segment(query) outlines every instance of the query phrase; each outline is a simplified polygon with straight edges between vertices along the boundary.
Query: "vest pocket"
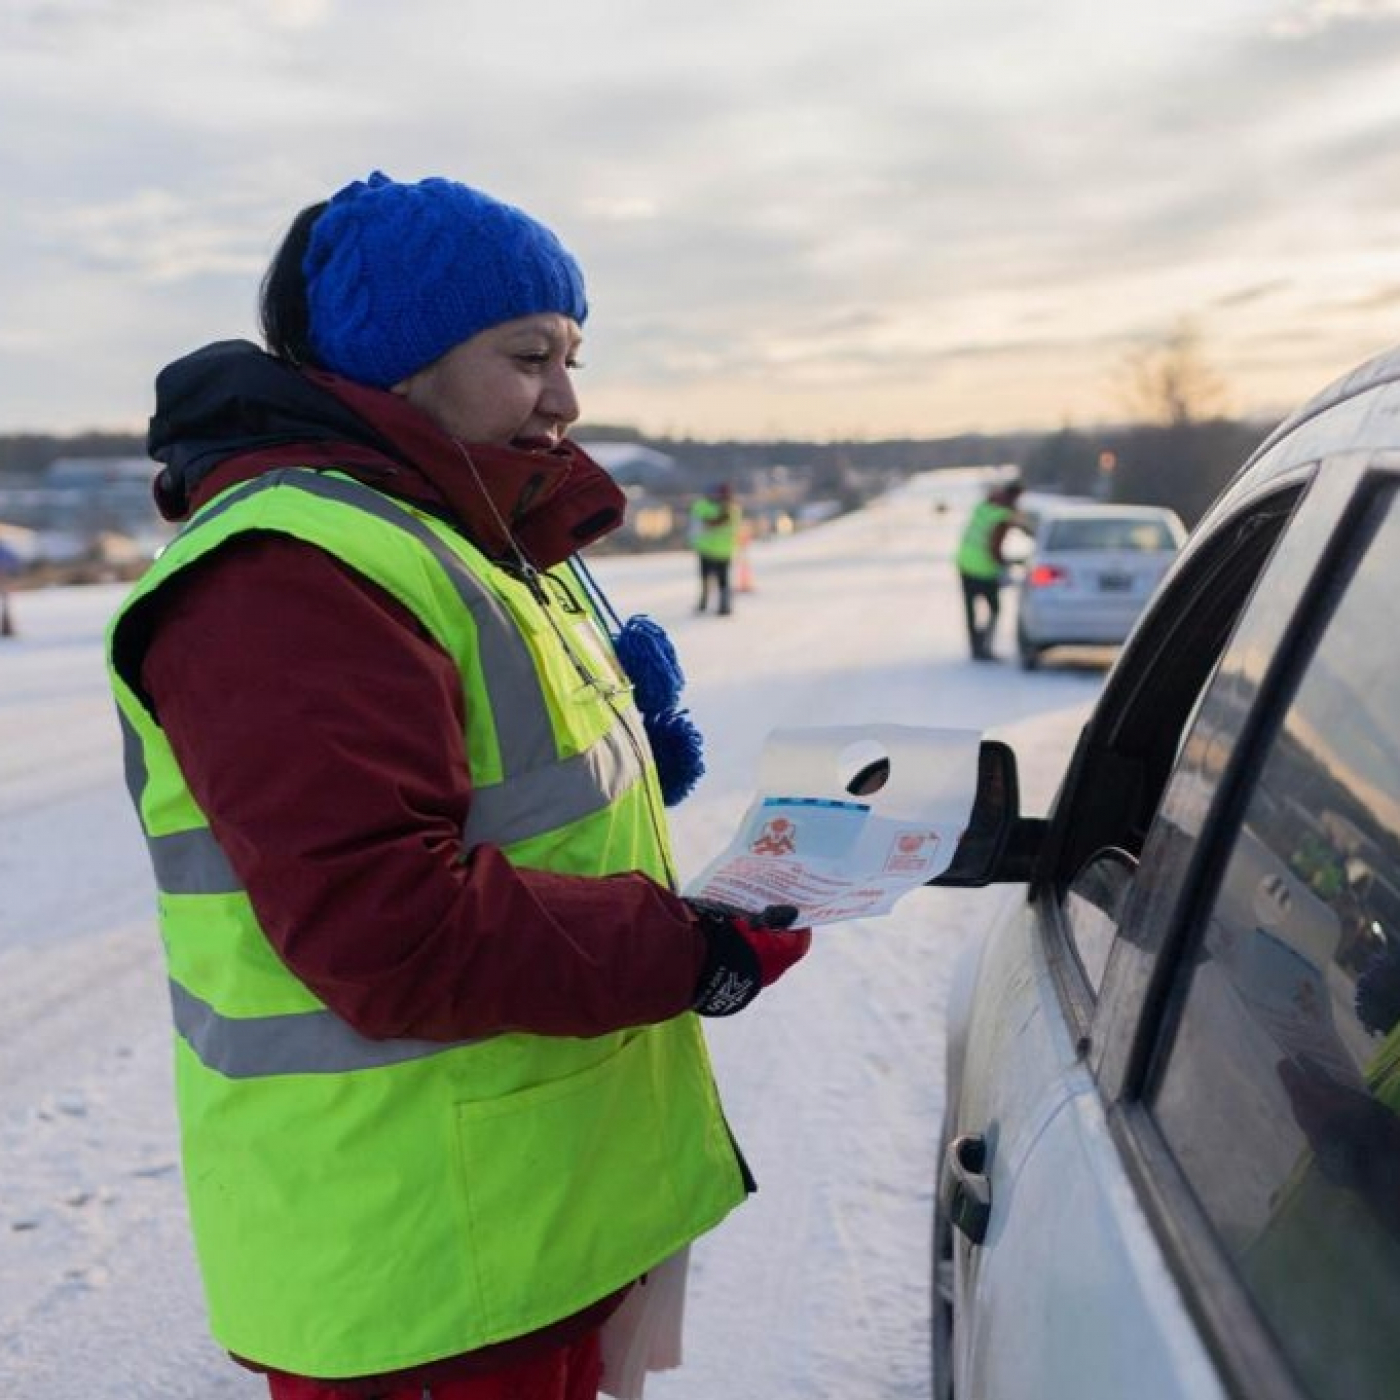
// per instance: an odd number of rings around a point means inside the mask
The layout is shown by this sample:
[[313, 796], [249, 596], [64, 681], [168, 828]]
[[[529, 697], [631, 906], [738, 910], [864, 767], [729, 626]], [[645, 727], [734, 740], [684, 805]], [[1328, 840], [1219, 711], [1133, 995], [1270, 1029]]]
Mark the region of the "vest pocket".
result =
[[695, 1127], [711, 1118], [708, 1092], [664, 1025], [631, 1033], [614, 1054], [580, 1072], [494, 1099], [457, 1105], [457, 1123], [470, 1260], [486, 1334], [507, 1338], [554, 1321], [627, 1284], [714, 1222], [733, 1204], [723, 1164], [697, 1159]]

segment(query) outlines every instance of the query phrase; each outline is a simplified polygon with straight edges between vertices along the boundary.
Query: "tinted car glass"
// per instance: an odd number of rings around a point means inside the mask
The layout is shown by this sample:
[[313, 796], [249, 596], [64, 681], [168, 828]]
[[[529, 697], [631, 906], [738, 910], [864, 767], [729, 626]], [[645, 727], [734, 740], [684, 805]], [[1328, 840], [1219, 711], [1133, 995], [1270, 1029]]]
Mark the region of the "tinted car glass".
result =
[[1251, 1297], [1310, 1394], [1352, 1400], [1400, 1394], [1400, 888], [1400, 649], [1382, 644], [1400, 550], [1400, 517], [1391, 501], [1302, 674], [1297, 691], [1256, 773], [1200, 943], [1184, 958], [1168, 1047], [1159, 1058], [1147, 1100], [1156, 1122]]
[[1136, 552], [1173, 551], [1177, 543], [1167, 525], [1159, 519], [1101, 518], [1054, 520], [1047, 529], [1044, 546], [1047, 550], [1060, 551], [1117, 550]]

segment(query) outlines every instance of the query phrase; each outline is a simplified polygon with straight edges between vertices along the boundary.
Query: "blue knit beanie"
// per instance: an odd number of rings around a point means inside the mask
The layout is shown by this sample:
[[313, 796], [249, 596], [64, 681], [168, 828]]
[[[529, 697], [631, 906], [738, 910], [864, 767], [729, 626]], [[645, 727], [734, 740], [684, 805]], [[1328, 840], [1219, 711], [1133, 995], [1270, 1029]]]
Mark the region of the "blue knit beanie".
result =
[[588, 312], [581, 270], [552, 232], [520, 210], [455, 181], [437, 177], [401, 184], [378, 171], [339, 190], [316, 220], [303, 262], [311, 344], [325, 369], [382, 389], [403, 380], [482, 330], [519, 317], [546, 312], [562, 313], [582, 324]]

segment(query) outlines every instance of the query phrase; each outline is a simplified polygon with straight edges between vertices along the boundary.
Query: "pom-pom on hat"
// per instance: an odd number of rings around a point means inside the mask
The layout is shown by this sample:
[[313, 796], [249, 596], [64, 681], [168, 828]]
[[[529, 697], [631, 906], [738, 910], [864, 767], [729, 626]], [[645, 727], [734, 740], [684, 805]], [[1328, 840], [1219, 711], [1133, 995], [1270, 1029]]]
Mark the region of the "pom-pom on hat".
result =
[[336, 193], [314, 224], [303, 263], [311, 344], [324, 368], [364, 384], [387, 389], [484, 329], [527, 315], [554, 311], [582, 323], [588, 315], [584, 281], [576, 262], [551, 231], [519, 209], [458, 182], [439, 177], [403, 184], [378, 171]]

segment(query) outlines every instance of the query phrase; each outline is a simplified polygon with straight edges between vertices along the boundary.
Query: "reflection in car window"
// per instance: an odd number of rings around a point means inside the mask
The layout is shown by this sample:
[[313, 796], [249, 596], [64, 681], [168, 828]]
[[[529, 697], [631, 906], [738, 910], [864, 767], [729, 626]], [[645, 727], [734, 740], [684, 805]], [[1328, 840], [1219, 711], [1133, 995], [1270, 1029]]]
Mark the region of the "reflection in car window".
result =
[[1067, 933], [1090, 988], [1097, 995], [1116, 932], [1122, 906], [1137, 866], [1136, 858], [1118, 847], [1107, 847], [1093, 855], [1067, 887], [1063, 907]]
[[1300, 687], [1261, 767], [1200, 945], [1184, 965], [1177, 1021], [1148, 1097], [1155, 1119], [1246, 1286], [1310, 1394], [1352, 1400], [1400, 1394], [1400, 837], [1400, 649], [1383, 643], [1400, 549], [1400, 513], [1390, 508], [1303, 674]]

